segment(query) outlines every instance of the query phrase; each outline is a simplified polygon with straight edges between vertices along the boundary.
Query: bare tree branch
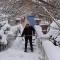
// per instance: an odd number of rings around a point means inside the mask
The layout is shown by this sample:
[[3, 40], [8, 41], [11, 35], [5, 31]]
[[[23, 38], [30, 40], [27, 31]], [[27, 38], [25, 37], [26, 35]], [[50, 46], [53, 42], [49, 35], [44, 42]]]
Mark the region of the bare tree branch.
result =
[[[43, 0], [38, 0], [41, 2], [45, 4], [54, 8], [57, 8], [55, 6]], [[57, 9], [59, 9], [58, 7]]]
[[56, 20], [47, 9], [43, 6], [42, 7], [49, 15], [57, 25], [59, 28], [60, 31], [60, 22], [59, 24]]

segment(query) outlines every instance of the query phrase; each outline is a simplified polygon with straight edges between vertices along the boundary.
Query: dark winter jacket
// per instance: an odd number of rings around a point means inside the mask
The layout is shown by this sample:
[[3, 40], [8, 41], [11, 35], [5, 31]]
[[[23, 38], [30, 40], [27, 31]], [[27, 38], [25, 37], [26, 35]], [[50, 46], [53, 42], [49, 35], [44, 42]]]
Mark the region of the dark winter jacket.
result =
[[27, 27], [25, 27], [23, 31], [22, 36], [33, 36], [31, 35], [35, 34], [35, 29], [31, 26]]

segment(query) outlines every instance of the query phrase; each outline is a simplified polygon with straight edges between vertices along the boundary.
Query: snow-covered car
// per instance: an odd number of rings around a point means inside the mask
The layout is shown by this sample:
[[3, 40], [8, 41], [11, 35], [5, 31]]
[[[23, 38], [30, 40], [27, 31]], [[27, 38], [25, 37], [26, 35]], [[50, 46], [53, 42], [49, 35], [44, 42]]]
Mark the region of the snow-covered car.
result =
[[7, 36], [5, 35], [0, 35], [0, 51], [6, 49], [8, 43], [6, 39], [7, 39]]
[[7, 23], [0, 29], [4, 31], [4, 34], [8, 34], [10, 30], [10, 28], [11, 26]]

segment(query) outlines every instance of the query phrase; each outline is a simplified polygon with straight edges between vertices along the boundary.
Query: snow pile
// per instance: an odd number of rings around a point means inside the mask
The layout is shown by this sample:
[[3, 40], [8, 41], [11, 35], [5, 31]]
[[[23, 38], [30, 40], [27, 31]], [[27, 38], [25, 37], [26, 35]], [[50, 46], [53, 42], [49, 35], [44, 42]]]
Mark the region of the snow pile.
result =
[[4, 23], [6, 24], [0, 29], [5, 30], [7, 29], [5, 28], [10, 28], [11, 27], [8, 23]]
[[3, 30], [0, 30], [0, 38], [1, 36], [0, 42], [3, 44], [7, 44], [7, 39], [6, 41], [7, 36], [5, 35]]
[[44, 34], [43, 35], [41, 26], [37, 25], [34, 26], [34, 27], [36, 31], [38, 39], [39, 38], [44, 38], [42, 37], [46, 38], [50, 36], [48, 34]]
[[43, 44], [42, 44], [47, 55], [49, 60], [60, 60], [60, 50], [59, 52], [60, 48], [56, 47], [49, 41], [43, 41]]
[[57, 35], [56, 41], [60, 41], [60, 34], [58, 37]]
[[[53, 21], [51, 25], [50, 26], [50, 32], [49, 30], [48, 35], [50, 35], [51, 37], [51, 35], [55, 37], [58, 35], [59, 31], [60, 30], [56, 30], [58, 29], [58, 27], [54, 21]], [[56, 28], [57, 28], [57, 29], [53, 29]]]
[[57, 28], [58, 28], [57, 24], [53, 21], [50, 26]]
[[1, 36], [3, 35], [0, 35], [1, 38], [0, 41], [1, 44], [7, 44], [7, 39], [6, 41], [7, 36], [5, 35]]
[[51, 28], [50, 26], [50, 31], [48, 33], [49, 36], [53, 36], [51, 38], [53, 39], [50, 41], [53, 41], [57, 44], [54, 44], [60, 46], [60, 33], [59, 28], [55, 22], [53, 21], [51, 25], [50, 24]]
[[39, 25], [35, 25], [34, 27], [36, 31], [38, 37], [39, 37], [43, 35], [41, 27]]

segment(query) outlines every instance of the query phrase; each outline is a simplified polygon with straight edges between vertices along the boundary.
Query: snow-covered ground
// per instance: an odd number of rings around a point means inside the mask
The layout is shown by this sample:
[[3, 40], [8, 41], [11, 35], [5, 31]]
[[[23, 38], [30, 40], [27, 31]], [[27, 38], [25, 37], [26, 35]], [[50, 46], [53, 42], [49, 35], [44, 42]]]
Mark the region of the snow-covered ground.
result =
[[[7, 37], [9, 34], [14, 36], [15, 34], [16, 38], [14, 41], [13, 40], [10, 48], [5, 50], [5, 51], [0, 52], [0, 60], [40, 60], [44, 59], [44, 55], [43, 57], [44, 52], [45, 51], [46, 56], [47, 54], [48, 60], [60, 60], [60, 56], [59, 58], [60, 52], [60, 46], [59, 48], [60, 45], [59, 44], [57, 45], [59, 46], [55, 46], [53, 42], [52, 42], [47, 38], [50, 38], [51, 34], [53, 39], [54, 37], [54, 39], [58, 42], [56, 43], [60, 43], [60, 30], [59, 32], [58, 27], [53, 21], [51, 25], [50, 24], [50, 29], [48, 33], [47, 34], [43, 34], [42, 31], [41, 26], [37, 25], [34, 26], [34, 27], [36, 31], [37, 40], [36, 38], [33, 42], [34, 52], [32, 52], [30, 51], [30, 47], [28, 43], [28, 48], [27, 52], [24, 52], [24, 46], [25, 42], [24, 41], [24, 37], [20, 37], [24, 28], [23, 27], [21, 24], [13, 26], [10, 26], [7, 21], [2, 22], [4, 23], [0, 23], [0, 24], [5, 25], [1, 27], [0, 34], [2, 37], [2, 39], [0, 39], [1, 43], [6, 44], [8, 43], [7, 38], [9, 37]], [[20, 30], [21, 33], [17, 32]], [[42, 50], [43, 48], [44, 50], [43, 52]], [[41, 44], [42, 41], [42, 46]], [[41, 39], [42, 38], [44, 39]]]
[[12, 49], [8, 49], [10, 50], [0, 53], [0, 60], [38, 60], [38, 54], [34, 53], [24, 53], [23, 51]]
[[0, 60], [5, 60], [3, 59], [8, 60], [39, 60], [39, 56], [38, 51], [35, 45], [34, 50], [34, 52], [32, 52], [28, 50], [28, 52], [24, 52], [24, 41], [21, 41], [23, 40], [19, 37], [17, 37], [17, 38], [13, 44], [12, 47], [5, 51], [0, 53]]
[[[6, 44], [8, 43], [7, 38], [9, 37], [6, 37], [10, 34], [11, 35], [15, 35], [16, 33], [17, 32], [17, 35], [15, 40], [13, 41], [12, 42], [11, 47], [8, 49], [4, 51], [0, 52], [0, 60], [39, 60], [40, 54], [39, 55], [38, 50], [36, 40], [35, 40], [33, 44], [34, 48], [34, 52], [32, 52], [30, 51], [30, 47], [28, 43], [28, 51], [26, 52], [24, 52], [24, 44], [25, 44], [23, 39], [25, 38], [21, 37], [20, 37], [22, 33], [23, 29], [22, 25], [20, 24], [15, 26], [11, 26], [7, 23], [9, 22], [4, 22], [0, 24], [6, 24], [1, 28], [0, 33], [2, 37], [1, 42], [1, 43]], [[18, 32], [16, 31], [20, 30], [21, 33]], [[8, 31], [7, 29], [8, 27]], [[5, 35], [4, 33], [5, 31]]]

